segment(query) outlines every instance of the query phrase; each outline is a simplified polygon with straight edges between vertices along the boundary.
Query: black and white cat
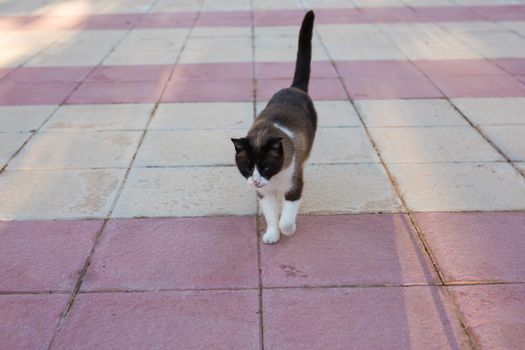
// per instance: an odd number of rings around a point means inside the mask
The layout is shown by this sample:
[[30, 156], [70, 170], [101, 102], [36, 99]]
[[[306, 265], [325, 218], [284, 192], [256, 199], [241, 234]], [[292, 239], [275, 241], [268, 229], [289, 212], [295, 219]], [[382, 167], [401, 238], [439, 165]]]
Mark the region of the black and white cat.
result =
[[[303, 186], [303, 168], [309, 156], [313, 143], [317, 126], [317, 115], [312, 100], [307, 94], [310, 74], [311, 46], [314, 18], [314, 13], [310, 11], [305, 15], [300, 29], [297, 58], [293, 82], [290, 88], [283, 89], [274, 94], [268, 104], [255, 120], [246, 137], [232, 140], [236, 151], [236, 163], [239, 170], [251, 186], [255, 187], [266, 219], [267, 228], [262, 238], [264, 243], [274, 243], [278, 241], [281, 233], [285, 235], [293, 235], [296, 230], [295, 220], [299, 209]], [[280, 202], [284, 199], [282, 210], [279, 220]]]

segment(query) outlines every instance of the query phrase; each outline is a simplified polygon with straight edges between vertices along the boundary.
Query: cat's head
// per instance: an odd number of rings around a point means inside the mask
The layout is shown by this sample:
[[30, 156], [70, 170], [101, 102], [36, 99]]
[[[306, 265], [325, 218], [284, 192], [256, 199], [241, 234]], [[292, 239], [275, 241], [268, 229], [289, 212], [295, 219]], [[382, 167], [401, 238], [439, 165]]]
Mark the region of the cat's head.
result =
[[270, 137], [254, 140], [248, 136], [243, 138], [232, 139], [236, 152], [235, 161], [240, 172], [246, 179], [249, 184], [257, 188], [261, 188], [268, 185], [272, 177], [280, 172], [284, 163], [283, 140], [279, 137]]

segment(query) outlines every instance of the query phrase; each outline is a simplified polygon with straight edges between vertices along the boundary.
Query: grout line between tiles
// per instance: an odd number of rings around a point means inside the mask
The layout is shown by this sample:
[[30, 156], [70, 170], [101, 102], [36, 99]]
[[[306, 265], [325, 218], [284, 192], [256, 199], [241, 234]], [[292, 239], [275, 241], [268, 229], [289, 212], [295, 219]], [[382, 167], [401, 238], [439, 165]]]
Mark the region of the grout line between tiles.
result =
[[[69, 301], [64, 310], [56, 327], [52, 338], [48, 346], [48, 350], [51, 350], [62, 328], [79, 292], [85, 276], [90, 265], [96, 249], [99, 243], [102, 238], [102, 234], [111, 217], [113, 211], [117, 203], [138, 152], [142, 144], [148, 128], [159, 105], [163, 95], [172, 76], [176, 65], [179, 60], [194, 27], [200, 15], [200, 12], [204, 4], [204, 0], [201, 0], [199, 10], [193, 20], [192, 25], [185, 38], [183, 44], [171, 69], [168, 78], [165, 83], [156, 103], [150, 114], [149, 118], [136, 149], [115, 196], [110, 209], [99, 231], [96, 236], [93, 246], [76, 283], [74, 290]], [[149, 7], [145, 14], [150, 12], [160, 0], [155, 0]], [[131, 27], [128, 31], [121, 39], [122, 40], [132, 31], [134, 27]], [[101, 61], [101, 64], [107, 56], [116, 48], [117, 44]]]
[[[446, 286], [446, 281], [436, 259], [433, 255], [429, 245], [425, 239], [422, 231], [417, 224], [413, 214], [406, 202], [403, 196], [399, 185], [383, 158], [380, 151], [371, 134], [359, 110], [356, 106], [348, 91], [347, 87], [331, 55], [318, 30], [316, 29], [321, 43], [325, 52], [328, 56], [333, 67], [337, 73], [340, 81], [343, 86], [348, 99], [352, 104], [362, 125], [366, 132], [367, 136], [380, 160], [382, 166], [396, 194], [400, 201], [403, 212], [405, 212], [409, 219], [412, 226], [415, 231], [432, 266], [439, 278], [442, 286]], [[459, 322], [463, 331], [467, 337], [471, 348], [476, 349], [478, 348], [471, 333], [466, 325], [465, 319], [461, 313], [456, 302], [451, 302], [455, 312], [455, 315]], [[449, 292], [446, 287], [444, 290], [449, 300], [452, 300]], [[442, 306], [436, 302], [436, 307]], [[393, 46], [398, 50], [397, 46]]]

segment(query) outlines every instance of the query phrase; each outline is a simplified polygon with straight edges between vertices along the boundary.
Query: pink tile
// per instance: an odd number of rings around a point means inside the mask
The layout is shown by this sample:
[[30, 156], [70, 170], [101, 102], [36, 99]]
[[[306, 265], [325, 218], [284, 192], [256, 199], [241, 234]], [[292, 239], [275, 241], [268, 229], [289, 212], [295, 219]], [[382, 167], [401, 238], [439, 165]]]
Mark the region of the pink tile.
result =
[[197, 14], [196, 12], [183, 12], [179, 13], [148, 13], [137, 23], [136, 28], [178, 28], [191, 27]]
[[525, 18], [525, 5], [499, 5], [497, 6], [474, 6], [470, 7], [471, 10], [481, 15], [487, 19], [494, 21], [499, 21], [522, 20]]
[[251, 79], [240, 79], [234, 80], [230, 79], [214, 80], [201, 80], [171, 79], [162, 98], [162, 102], [228, 102], [249, 101], [253, 101], [253, 84]]
[[86, 17], [79, 25], [79, 29], [88, 29], [101, 30], [105, 29], [118, 30], [130, 29], [135, 27], [146, 14], [140, 13], [128, 13], [126, 14], [93, 14]]
[[409, 288], [359, 288], [281, 289], [263, 290], [264, 340], [265, 348], [286, 350], [332, 349], [336, 350], [353, 349], [469, 349], [467, 338], [463, 332], [448, 300], [438, 287], [411, 287]]
[[210, 291], [206, 292], [183, 292], [79, 294], [62, 331], [57, 338], [54, 346], [58, 349], [203, 349], [259, 349], [258, 299], [257, 291]]
[[517, 75], [514, 77], [523, 83], [525, 83], [525, 75]]
[[34, 105], [57, 104], [61, 104], [79, 83], [49, 83], [35, 84], [23, 83], [17, 84], [6, 82], [0, 83], [0, 105]]
[[74, 82], [82, 82], [88, 74], [94, 67], [83, 66], [85, 67], [21, 67], [13, 71], [5, 80], [6, 82], [21, 83], [51, 83]]
[[460, 286], [449, 288], [453, 294], [465, 321], [466, 325], [473, 336], [476, 348], [496, 350], [521, 349], [525, 341], [525, 325], [524, 321], [525, 309], [525, 284], [512, 285]]
[[0, 68], [0, 79], [1, 79], [10, 73], [15, 69], [13, 68]]
[[116, 220], [109, 223], [104, 231], [102, 240], [96, 252], [82, 288], [84, 290], [117, 289], [148, 289], [199, 288], [225, 288], [258, 287], [255, 219], [246, 217], [203, 218], [153, 219]]
[[165, 83], [169, 76], [171, 70], [173, 66], [171, 65], [134, 65], [130, 66], [99, 66], [95, 68], [87, 78], [86, 81], [91, 82], [148, 82]]
[[0, 30], [10, 31], [11, 30], [19, 30], [25, 25], [30, 22], [35, 18], [31, 16], [0, 16]]
[[299, 25], [303, 19], [305, 11], [301, 10], [267, 10], [263, 11], [256, 11], [253, 13], [255, 26], [263, 26], [286, 25]]
[[328, 8], [324, 9], [315, 9], [315, 19], [316, 23], [320, 24], [341, 23], [365, 23], [368, 19], [362, 15], [361, 9], [337, 8]]
[[416, 213], [416, 221], [420, 226], [435, 258], [448, 283], [455, 283], [488, 281], [525, 282], [525, 257], [523, 253], [525, 249], [525, 212], [486, 212], [460, 213]]
[[422, 77], [422, 74], [414, 65], [407, 61], [339, 61], [335, 63], [342, 77], [407, 77], [414, 78]]
[[462, 60], [416, 60], [412, 62], [425, 73], [432, 77], [449, 76], [461, 76], [484, 75], [508, 75], [507, 73], [489, 60], [471, 60], [466, 59]]
[[358, 15], [360, 17], [366, 18], [368, 22], [391, 23], [404, 22], [412, 22], [421, 20], [420, 16], [410, 7], [365, 7], [360, 9]]
[[108, 83], [96, 82], [84, 82], [67, 100], [67, 104], [89, 104], [112, 103], [152, 103], [158, 101], [163, 86], [154, 82], [112, 82]]
[[247, 26], [251, 26], [251, 12], [247, 11], [221, 11], [217, 12], [213, 11], [207, 11], [201, 12], [195, 23], [195, 26], [214, 27]]
[[313, 216], [299, 216], [296, 235], [289, 239], [284, 238], [275, 246], [261, 246], [261, 261], [264, 287], [336, 285], [369, 285], [431, 283], [438, 280], [408, 220], [402, 215], [359, 214], [359, 215]]
[[442, 76], [431, 78], [434, 82], [445, 95], [449, 97], [510, 97], [525, 96], [525, 86], [511, 76]]
[[22, 221], [0, 222], [0, 283], [0, 290], [7, 291], [72, 290], [94, 243], [94, 239], [103, 222], [90, 220], [88, 221]]
[[525, 59], [521, 58], [508, 58], [504, 59], [494, 59], [491, 61], [508, 72], [512, 74], [516, 74], [525, 75]]
[[[295, 62], [257, 62], [255, 65], [255, 76], [259, 79], [266, 79], [287, 78], [291, 80], [293, 78], [295, 67]], [[314, 61], [311, 65], [311, 78], [337, 78], [338, 74], [330, 61]]]
[[412, 8], [417, 14], [421, 21], [439, 22], [442, 21], [483, 21], [484, 19], [482, 15], [475, 12], [471, 7], [465, 6], [451, 6], [433, 7], [417, 6]]
[[370, 76], [368, 77], [354, 77], [344, 78], [345, 85], [350, 96], [354, 99], [390, 99], [401, 98], [405, 99], [412, 98], [438, 98], [443, 96], [441, 92], [425, 77], [382, 76]]
[[69, 294], [53, 294], [51, 295], [0, 295], [0, 338], [0, 344], [3, 349], [47, 349], [63, 311], [69, 299]]
[[252, 79], [253, 75], [252, 70], [252, 62], [240, 62], [238, 63], [219, 63], [197, 64], [180, 64], [176, 65], [173, 75], [174, 79], [195, 80], [205, 80], [228, 79]]
[[[310, 80], [309, 93], [313, 100], [346, 100], [347, 96], [343, 86], [339, 79], [314, 79], [316, 78]], [[290, 87], [291, 83], [291, 79], [262, 79], [256, 81], [257, 89], [257, 100], [262, 101], [268, 100], [279, 90]]]

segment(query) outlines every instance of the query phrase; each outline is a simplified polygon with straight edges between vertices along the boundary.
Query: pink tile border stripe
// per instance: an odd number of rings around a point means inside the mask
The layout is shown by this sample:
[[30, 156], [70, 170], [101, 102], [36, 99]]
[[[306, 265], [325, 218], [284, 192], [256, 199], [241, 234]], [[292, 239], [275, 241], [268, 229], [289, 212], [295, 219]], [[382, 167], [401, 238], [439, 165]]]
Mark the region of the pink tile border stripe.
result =
[[[431, 22], [454, 21], [460, 22], [477, 21], [525, 20], [525, 5], [500, 5], [496, 6], [449, 6], [416, 8], [404, 7], [383, 7], [377, 8], [343, 9], [316, 9], [317, 23], [321, 24], [336, 23], [386, 23], [409, 22]], [[180, 13], [155, 13], [143, 14], [139, 13], [117, 14], [96, 14], [80, 16], [0, 16], [0, 29], [14, 30], [87, 29], [96, 29], [101, 30], [110, 29], [147, 28], [169, 28], [190, 27], [196, 18], [197, 12], [184, 12]], [[239, 11], [221, 12], [207, 11], [201, 13], [195, 24], [197, 26], [229, 27], [234, 26], [250, 26], [252, 22], [250, 11]], [[253, 20], [255, 26], [296, 25], [301, 19], [304, 12], [300, 10], [269, 10], [253, 12]]]
[[[525, 59], [462, 60], [378, 61], [336, 61], [335, 65], [344, 83], [344, 87], [333, 64], [328, 61], [313, 62], [310, 93], [315, 100], [346, 100], [348, 95], [353, 99], [366, 99], [466, 97], [508, 97], [525, 96], [525, 85], [523, 81], [525, 63]], [[0, 81], [0, 105], [71, 104], [128, 103], [157, 102], [173, 65], [136, 65], [132, 66], [73, 67], [24, 67], [8, 72]], [[268, 100], [278, 89], [288, 87], [293, 73], [293, 62], [268, 62], [256, 63], [254, 72], [250, 62], [242, 63], [182, 64], [177, 65], [162, 97], [161, 102], [215, 102], [252, 101], [254, 87], [257, 100]], [[253, 87], [254, 76], [256, 81]]]

